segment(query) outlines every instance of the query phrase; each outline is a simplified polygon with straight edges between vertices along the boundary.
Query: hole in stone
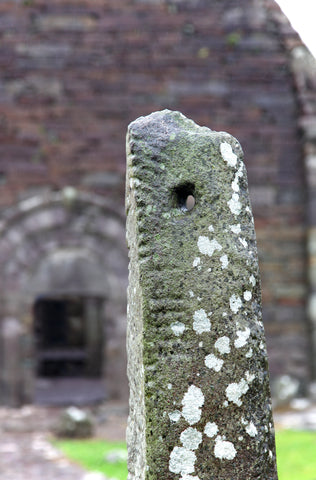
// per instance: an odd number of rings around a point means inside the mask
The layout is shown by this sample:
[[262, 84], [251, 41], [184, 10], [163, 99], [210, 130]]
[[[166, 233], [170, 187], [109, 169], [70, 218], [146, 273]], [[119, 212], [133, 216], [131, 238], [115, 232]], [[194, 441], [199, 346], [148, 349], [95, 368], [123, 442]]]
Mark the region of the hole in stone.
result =
[[191, 211], [194, 207], [196, 203], [195, 194], [195, 188], [194, 184], [190, 183], [186, 183], [181, 185], [180, 185], [175, 188], [174, 191], [176, 203], [178, 207], [179, 208], [185, 211]]

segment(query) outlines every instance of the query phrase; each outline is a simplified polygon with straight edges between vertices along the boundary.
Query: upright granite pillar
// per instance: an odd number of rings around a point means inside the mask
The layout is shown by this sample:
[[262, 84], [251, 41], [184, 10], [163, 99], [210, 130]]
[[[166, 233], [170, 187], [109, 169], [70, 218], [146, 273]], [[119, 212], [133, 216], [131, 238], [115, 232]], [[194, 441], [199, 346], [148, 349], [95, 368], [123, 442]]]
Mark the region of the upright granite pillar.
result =
[[128, 293], [128, 373], [130, 385], [130, 416], [127, 436], [129, 455], [129, 480], [273, 480], [277, 479], [266, 348], [261, 310], [260, 283], [255, 235], [242, 150], [236, 139], [226, 133], [218, 133], [197, 125], [180, 113], [166, 110], [138, 119], [129, 126], [127, 141], [127, 234], [130, 258], [130, 277]]

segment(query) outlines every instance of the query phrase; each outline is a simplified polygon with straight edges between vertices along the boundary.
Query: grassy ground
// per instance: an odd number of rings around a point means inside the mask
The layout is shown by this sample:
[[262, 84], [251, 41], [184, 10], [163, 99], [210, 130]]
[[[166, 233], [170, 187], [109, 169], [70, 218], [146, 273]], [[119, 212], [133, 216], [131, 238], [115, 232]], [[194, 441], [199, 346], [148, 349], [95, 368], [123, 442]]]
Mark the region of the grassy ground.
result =
[[[279, 480], [316, 480], [316, 432], [281, 430], [276, 435]], [[126, 480], [127, 472], [126, 462], [123, 458], [113, 463], [110, 463], [105, 460], [108, 455], [111, 457], [124, 457], [124, 452], [127, 448], [123, 442], [107, 442], [99, 440], [88, 440], [82, 441], [72, 440], [56, 441], [56, 446], [62, 450], [69, 458], [80, 464], [88, 470], [103, 472], [108, 477], [120, 480]]]
[[110, 478], [115, 478], [119, 480], [126, 480], [127, 476], [127, 464], [126, 459], [121, 460], [111, 463], [105, 460], [108, 455], [114, 457], [115, 457], [115, 451], [120, 457], [120, 453], [126, 452], [126, 444], [123, 442], [109, 442], [101, 440], [96, 440], [66, 440], [58, 441], [54, 443], [67, 457], [79, 464], [88, 470], [101, 472]]
[[280, 430], [276, 435], [277, 456], [279, 480], [316, 480], [316, 432], [303, 431]]

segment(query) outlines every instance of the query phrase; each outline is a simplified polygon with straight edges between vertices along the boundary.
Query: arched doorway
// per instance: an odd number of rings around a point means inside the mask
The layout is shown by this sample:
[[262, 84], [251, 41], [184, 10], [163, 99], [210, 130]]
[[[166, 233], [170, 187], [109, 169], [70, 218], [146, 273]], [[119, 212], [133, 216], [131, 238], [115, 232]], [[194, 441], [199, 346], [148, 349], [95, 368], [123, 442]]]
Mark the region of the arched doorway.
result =
[[[0, 281], [0, 349], [7, 354], [0, 355], [0, 404], [17, 405], [37, 401], [40, 389], [47, 389], [52, 379], [61, 384], [72, 381], [69, 403], [76, 403], [81, 394], [79, 380], [83, 378], [90, 384], [84, 391], [102, 395], [99, 385], [103, 385], [108, 398], [128, 399], [128, 390], [126, 372], [126, 316], [127, 252], [125, 240], [125, 217], [103, 199], [97, 196], [76, 191], [70, 200], [64, 191], [26, 200], [8, 212], [7, 220], [0, 225], [0, 266], [2, 274]], [[20, 327], [14, 329], [19, 338], [13, 340], [20, 346], [19, 351], [1, 347], [8, 342], [5, 332], [12, 330], [3, 327], [13, 320]], [[57, 400], [50, 403], [62, 402], [62, 393], [58, 398], [58, 388], [51, 390]]]

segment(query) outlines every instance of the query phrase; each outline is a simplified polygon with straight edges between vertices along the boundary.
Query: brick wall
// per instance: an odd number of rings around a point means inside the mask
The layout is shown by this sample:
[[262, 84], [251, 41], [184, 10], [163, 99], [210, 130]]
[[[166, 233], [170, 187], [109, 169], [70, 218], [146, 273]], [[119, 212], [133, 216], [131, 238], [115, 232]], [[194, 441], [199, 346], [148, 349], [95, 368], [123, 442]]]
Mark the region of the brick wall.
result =
[[298, 125], [299, 107], [285, 39], [301, 43], [271, 0], [185, 0], [181, 1], [109, 0], [20, 0], [15, 2], [3, 1], [0, 5], [0, 206], [4, 210], [22, 199], [46, 191], [59, 190], [68, 185], [105, 196], [122, 208], [124, 204], [125, 137], [127, 124], [137, 117], [158, 109], [167, 108], [179, 110], [199, 123], [215, 130], [226, 130], [237, 137], [244, 148], [257, 231], [263, 288], [264, 314], [272, 376], [290, 372], [305, 381], [309, 375], [308, 337], [305, 310], [306, 301], [305, 214], [306, 199], [301, 137]]

